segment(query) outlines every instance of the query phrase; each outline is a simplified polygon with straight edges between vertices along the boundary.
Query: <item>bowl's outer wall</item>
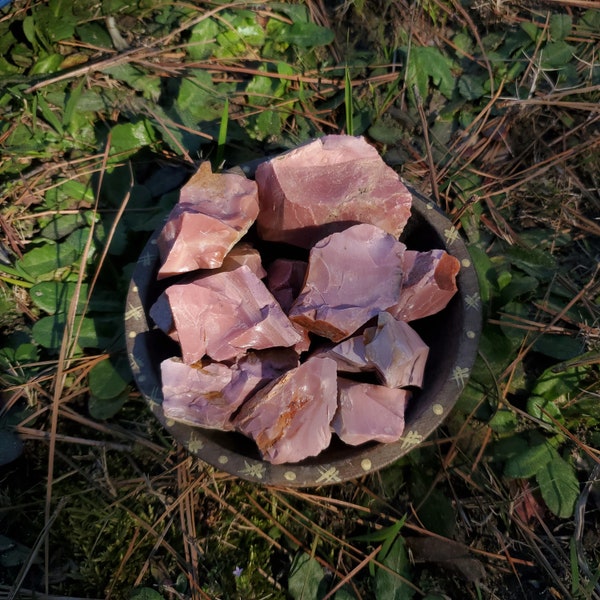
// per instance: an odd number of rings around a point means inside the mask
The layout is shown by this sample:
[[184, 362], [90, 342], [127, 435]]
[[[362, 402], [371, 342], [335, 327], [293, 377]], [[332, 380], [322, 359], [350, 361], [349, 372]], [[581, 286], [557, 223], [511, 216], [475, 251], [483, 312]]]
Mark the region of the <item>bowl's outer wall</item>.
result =
[[152, 411], [172, 436], [190, 452], [218, 469], [257, 483], [303, 487], [336, 483], [363, 475], [388, 465], [421, 443], [445, 420], [466, 384], [476, 356], [481, 326], [481, 307], [477, 277], [466, 247], [456, 229], [431, 201], [413, 190], [412, 215], [401, 238], [410, 249], [427, 250], [434, 248], [444, 249], [460, 261], [461, 269], [457, 278], [458, 292], [445, 309], [436, 315], [411, 323], [430, 347], [424, 389], [415, 393], [407, 410], [405, 433], [398, 442], [387, 444], [376, 443], [353, 447], [335, 442], [318, 456], [295, 464], [274, 465], [261, 459], [253, 442], [239, 434], [199, 428], [165, 419], [162, 409], [160, 361], [179, 354], [178, 346], [152, 324], [148, 311], [166, 284], [156, 281], [159, 259], [156, 241], [158, 230], [150, 239], [140, 257], [132, 277], [125, 315], [128, 354], [136, 383]]

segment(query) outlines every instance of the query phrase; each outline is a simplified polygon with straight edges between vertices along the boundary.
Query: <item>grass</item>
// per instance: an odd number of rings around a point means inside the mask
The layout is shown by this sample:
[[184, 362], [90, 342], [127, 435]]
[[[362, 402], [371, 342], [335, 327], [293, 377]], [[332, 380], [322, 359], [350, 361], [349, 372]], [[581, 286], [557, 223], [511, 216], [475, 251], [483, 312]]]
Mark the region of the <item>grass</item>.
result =
[[[540, 4], [482, 2], [467, 8], [455, 0], [383, 2], [376, 10], [365, 2], [241, 3], [91, 2], [14, 2], [0, 11], [0, 301], [2, 406], [0, 420], [0, 598], [430, 598], [600, 598], [598, 539], [600, 285], [599, 270], [600, 71], [598, 66], [600, 6], [562, 0]], [[133, 384], [124, 359], [123, 302], [133, 265], [200, 158], [230, 166], [290, 147], [317, 134], [349, 131], [366, 136], [407, 181], [436, 200], [466, 240], [479, 276], [485, 322], [478, 360], [456, 409], [437, 433], [396, 464], [359, 480], [315, 489], [259, 487], [217, 471], [190, 457], [159, 427]]]

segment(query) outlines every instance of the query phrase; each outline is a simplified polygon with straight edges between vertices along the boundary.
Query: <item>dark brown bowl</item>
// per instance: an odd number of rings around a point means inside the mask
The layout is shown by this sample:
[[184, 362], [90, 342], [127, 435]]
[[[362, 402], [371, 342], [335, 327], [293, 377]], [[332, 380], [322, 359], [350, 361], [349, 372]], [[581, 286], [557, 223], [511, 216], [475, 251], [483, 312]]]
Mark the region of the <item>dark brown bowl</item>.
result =
[[156, 280], [159, 258], [156, 242], [157, 232], [152, 236], [138, 260], [129, 288], [125, 318], [128, 354], [136, 383], [152, 411], [168, 432], [191, 453], [220, 470], [257, 483], [292, 486], [314, 486], [336, 483], [355, 478], [380, 469], [404, 455], [424, 441], [446, 418], [456, 402], [467, 381], [476, 356], [481, 324], [480, 301], [477, 277], [467, 250], [457, 230], [432, 202], [412, 190], [414, 195], [412, 215], [401, 238], [408, 248], [422, 251], [438, 248], [444, 249], [460, 261], [461, 269], [457, 279], [458, 292], [444, 310], [433, 316], [410, 323], [430, 347], [423, 389], [414, 395], [407, 410], [405, 433], [399, 441], [387, 444], [373, 443], [353, 447], [334, 440], [330, 446], [316, 457], [292, 464], [274, 465], [261, 459], [254, 443], [240, 434], [200, 428], [166, 419], [162, 409], [160, 361], [179, 353], [178, 347], [163, 333], [153, 326], [148, 311], [164, 287]]

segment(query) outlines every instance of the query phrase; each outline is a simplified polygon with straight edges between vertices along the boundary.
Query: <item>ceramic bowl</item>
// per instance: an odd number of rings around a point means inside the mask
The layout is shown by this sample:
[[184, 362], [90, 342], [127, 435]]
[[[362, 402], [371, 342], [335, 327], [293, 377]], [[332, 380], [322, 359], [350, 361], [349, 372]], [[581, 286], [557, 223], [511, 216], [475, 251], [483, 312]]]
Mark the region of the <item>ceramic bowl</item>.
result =
[[385, 467], [422, 443], [447, 417], [465, 386], [476, 356], [481, 324], [479, 288], [475, 271], [459, 232], [433, 202], [412, 190], [414, 198], [411, 217], [400, 239], [411, 249], [424, 251], [440, 247], [460, 260], [461, 269], [457, 278], [458, 292], [444, 310], [433, 316], [410, 323], [430, 347], [423, 389], [414, 395], [407, 409], [405, 432], [400, 440], [390, 444], [372, 443], [356, 447], [345, 445], [335, 438], [330, 447], [315, 457], [293, 464], [274, 465], [261, 459], [254, 443], [240, 434], [199, 428], [167, 419], [163, 414], [160, 369], [161, 361], [178, 353], [178, 347], [162, 332], [155, 328], [149, 316], [149, 309], [165, 287], [155, 279], [160, 262], [156, 241], [158, 231], [151, 237], [139, 258], [130, 283], [125, 314], [127, 349], [135, 381], [150, 409], [168, 432], [192, 454], [220, 470], [256, 483], [303, 487], [333, 484], [359, 477]]

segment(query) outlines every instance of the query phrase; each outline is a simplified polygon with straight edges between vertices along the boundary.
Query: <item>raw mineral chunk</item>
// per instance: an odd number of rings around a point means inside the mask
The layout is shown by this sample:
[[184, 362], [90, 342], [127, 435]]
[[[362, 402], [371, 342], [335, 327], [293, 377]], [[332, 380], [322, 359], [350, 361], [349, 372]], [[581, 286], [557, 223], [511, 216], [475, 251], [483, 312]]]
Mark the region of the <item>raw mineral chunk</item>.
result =
[[171, 285], [166, 291], [181, 346], [184, 362], [191, 364], [207, 355], [217, 361], [231, 360], [241, 356], [249, 349], [261, 349], [280, 346], [288, 347], [296, 344], [302, 339], [262, 281], [245, 265], [234, 270], [201, 276], [188, 283]]
[[310, 252], [308, 272], [304, 288], [288, 313], [291, 320], [312, 332], [337, 342], [349, 336], [370, 319], [382, 311], [398, 302], [402, 277], [401, 263], [405, 246], [391, 235], [376, 226], [368, 224], [359, 224], [325, 238], [316, 244]]
[[234, 245], [246, 234], [258, 215], [258, 193], [256, 183], [239, 174], [225, 173], [212, 174], [209, 162], [203, 162], [198, 171], [182, 189], [179, 202], [172, 210], [157, 240], [162, 264], [158, 273], [158, 279], [203, 268], [213, 269], [221, 266], [225, 256]]
[[457, 290], [456, 277], [460, 269], [460, 261], [439, 248], [427, 252], [405, 251], [403, 268], [406, 274], [401, 290], [399, 302], [387, 310], [396, 318], [407, 322], [429, 316], [443, 310]]
[[222, 270], [233, 270], [243, 265], [248, 266], [255, 274], [259, 279], [263, 279], [267, 274], [262, 264], [262, 260], [259, 252], [251, 244], [242, 242], [235, 245], [225, 257], [220, 268]]
[[305, 261], [280, 258], [273, 261], [269, 266], [267, 270], [267, 279], [266, 283], [268, 288], [286, 313], [288, 312], [303, 286], [308, 264]]
[[363, 334], [359, 334], [348, 338], [337, 344], [328, 348], [319, 349], [315, 352], [315, 356], [328, 357], [336, 361], [338, 371], [350, 373], [355, 373], [373, 370], [373, 368], [368, 361], [365, 354], [365, 347]]
[[378, 316], [377, 326], [366, 329], [363, 335], [364, 339], [364, 351], [366, 359], [369, 365], [375, 368], [382, 379], [385, 386], [395, 388], [399, 387], [412, 386], [422, 387], [425, 368], [429, 351], [428, 347], [414, 330], [405, 322], [397, 320], [388, 312], [381, 312]]
[[[266, 285], [287, 315], [291, 306], [298, 295], [303, 285], [308, 263], [304, 262], [305, 261], [280, 258], [273, 261], [268, 267]], [[308, 331], [303, 327], [297, 323], [293, 323], [295, 329], [302, 337], [302, 341], [294, 347], [299, 352], [304, 352], [309, 350], [311, 342]]]
[[410, 215], [412, 196], [393, 169], [386, 165], [376, 150], [362, 137], [332, 135], [325, 136], [262, 164], [257, 168], [256, 175], [259, 190], [260, 212], [257, 221], [259, 234], [264, 240], [281, 241], [309, 249], [315, 242], [334, 232], [340, 231], [355, 223], [370, 223], [378, 226], [397, 238], [402, 231]]
[[170, 307], [168, 298], [165, 292], [163, 292], [150, 308], [149, 313], [151, 318], [157, 326], [161, 330], [175, 341], [178, 341], [178, 335], [176, 330], [172, 312]]
[[337, 389], [335, 361], [327, 358], [309, 358], [307, 361], [266, 386], [244, 403], [234, 421], [235, 428], [253, 439], [256, 443], [263, 458], [275, 464], [300, 461], [307, 457], [316, 455], [329, 445], [331, 437], [330, 423], [336, 409]]
[[167, 359], [161, 363], [162, 390], [164, 398], [163, 407], [165, 417], [199, 426], [224, 430], [231, 430], [230, 417], [243, 401], [243, 397], [227, 394], [227, 388], [231, 385], [233, 373], [232, 368], [220, 363], [210, 363], [206, 365], [199, 363], [188, 365], [176, 359]]
[[398, 441], [403, 434], [405, 421], [404, 416], [406, 404], [411, 395], [409, 391], [403, 389], [391, 388], [374, 384], [351, 381], [340, 377], [338, 381], [338, 408], [332, 422], [332, 428], [342, 441], [350, 445], [357, 445], [371, 441], [386, 443]]
[[167, 359], [161, 363], [162, 386], [164, 399], [163, 408], [166, 417], [198, 426], [226, 430], [232, 430], [231, 416], [247, 398], [267, 383], [298, 365], [298, 356], [293, 350], [282, 348], [251, 352], [231, 366], [220, 363], [202, 361], [189, 366], [176, 358]]

